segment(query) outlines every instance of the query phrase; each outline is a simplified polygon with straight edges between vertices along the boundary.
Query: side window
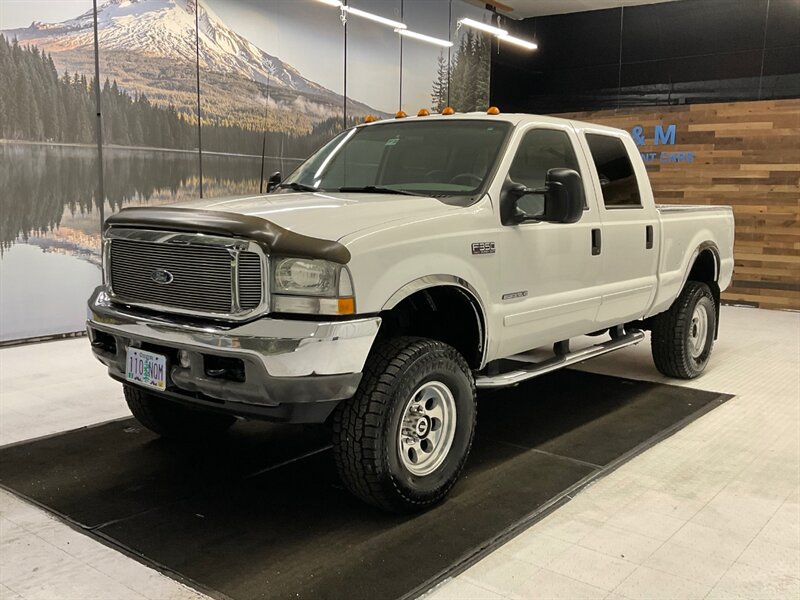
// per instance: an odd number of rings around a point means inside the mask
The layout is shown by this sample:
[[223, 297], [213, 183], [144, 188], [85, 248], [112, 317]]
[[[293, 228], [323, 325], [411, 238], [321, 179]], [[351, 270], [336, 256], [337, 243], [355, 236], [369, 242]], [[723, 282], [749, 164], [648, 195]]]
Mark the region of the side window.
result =
[[620, 138], [596, 134], [587, 134], [586, 137], [599, 178], [601, 187], [604, 204], [606, 208], [629, 208], [642, 206], [637, 180], [626, 149]]
[[[540, 188], [544, 186], [548, 170], [555, 168], [567, 168], [579, 171], [578, 163], [573, 146], [568, 136], [564, 131], [551, 129], [534, 129], [526, 133], [518, 148], [512, 164], [509, 171], [509, 175], [512, 180], [529, 188]], [[520, 207], [527, 213], [533, 215], [541, 214], [544, 209], [544, 197], [540, 195], [527, 195], [520, 199]]]

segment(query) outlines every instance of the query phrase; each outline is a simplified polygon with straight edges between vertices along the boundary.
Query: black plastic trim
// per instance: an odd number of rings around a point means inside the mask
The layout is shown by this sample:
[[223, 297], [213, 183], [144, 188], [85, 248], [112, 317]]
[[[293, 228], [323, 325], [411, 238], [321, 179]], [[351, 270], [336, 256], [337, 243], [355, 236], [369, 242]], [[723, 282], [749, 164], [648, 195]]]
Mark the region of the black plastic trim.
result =
[[270, 221], [258, 217], [212, 210], [170, 207], [130, 207], [122, 210], [106, 220], [106, 227], [119, 226], [229, 236], [249, 240], [258, 244], [269, 254], [297, 257], [322, 259], [341, 264], [347, 264], [351, 257], [349, 250], [339, 242], [311, 237], [290, 231]]

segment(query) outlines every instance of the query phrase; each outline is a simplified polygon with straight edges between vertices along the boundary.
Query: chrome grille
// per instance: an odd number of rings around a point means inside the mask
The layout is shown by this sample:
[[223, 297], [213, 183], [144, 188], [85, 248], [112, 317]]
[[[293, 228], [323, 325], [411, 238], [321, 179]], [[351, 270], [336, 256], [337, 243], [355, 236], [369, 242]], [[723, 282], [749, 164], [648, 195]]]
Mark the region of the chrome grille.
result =
[[240, 252], [238, 259], [238, 275], [239, 305], [242, 310], [250, 310], [256, 308], [262, 301], [263, 288], [261, 270], [261, 259], [259, 255], [253, 252]]
[[[262, 257], [259, 253], [229, 248], [221, 245], [164, 243], [123, 238], [110, 239], [107, 262], [112, 298], [122, 302], [197, 314], [209, 314], [215, 316], [242, 316], [242, 311], [253, 311], [262, 305], [263, 296]], [[152, 276], [157, 273], [167, 272], [172, 279], [167, 283], [159, 283]]]

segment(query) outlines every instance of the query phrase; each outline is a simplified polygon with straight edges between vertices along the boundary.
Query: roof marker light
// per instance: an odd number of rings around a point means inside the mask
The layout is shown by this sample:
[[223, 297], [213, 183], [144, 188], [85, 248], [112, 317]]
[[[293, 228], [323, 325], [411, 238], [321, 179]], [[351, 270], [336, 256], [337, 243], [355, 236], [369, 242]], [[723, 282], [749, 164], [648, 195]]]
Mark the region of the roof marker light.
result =
[[456, 111], [450, 106], [446, 106], [441, 112], [442, 115], [446, 115], [447, 116], [455, 114]]
[[364, 120], [364, 123], [371, 123], [379, 120], [380, 119], [376, 116], [371, 114], [367, 114]]
[[495, 106], [492, 106], [488, 108], [487, 113], [489, 115], [498, 115], [501, 113], [500, 112], [499, 108]]
[[400, 110], [395, 114], [395, 118], [399, 119], [402, 118], [406, 118], [407, 116], [407, 115], [404, 111]]
[[422, 108], [418, 111], [417, 116], [419, 117], [423, 117], [431, 115], [429, 110], [425, 108]]

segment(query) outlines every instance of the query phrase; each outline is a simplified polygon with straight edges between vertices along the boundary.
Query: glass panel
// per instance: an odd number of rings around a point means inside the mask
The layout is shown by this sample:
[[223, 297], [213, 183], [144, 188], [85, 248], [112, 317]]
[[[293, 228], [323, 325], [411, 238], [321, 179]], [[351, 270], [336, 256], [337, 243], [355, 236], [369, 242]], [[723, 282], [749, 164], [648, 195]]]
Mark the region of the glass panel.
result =
[[[97, 155], [94, 132], [96, 110], [92, 86], [94, 73], [91, 1], [26, 1], [0, 0], [0, 112], [0, 195], [0, 341], [81, 331], [85, 325], [85, 302], [94, 287], [100, 283], [99, 254], [100, 219], [97, 209]], [[71, 27], [50, 25], [71, 22]]]
[[529, 188], [540, 188], [544, 186], [547, 173], [552, 168], [566, 168], [579, 171], [578, 163], [573, 146], [566, 133], [558, 130], [540, 129], [535, 129], [527, 133], [520, 144], [509, 172], [509, 175], [514, 182], [522, 184]]
[[201, 91], [203, 110], [203, 140], [204, 184], [206, 196], [234, 195], [258, 192], [272, 173], [279, 171], [285, 176], [313, 151], [341, 130], [343, 107], [343, 30], [338, 9], [312, 0], [201, 0], [201, 6], [207, 10], [208, 18], [201, 17]]
[[[439, 46], [409, 37], [404, 37], [402, 41], [403, 55], [403, 71], [402, 88], [403, 104], [409, 115], [416, 114], [420, 109], [425, 108], [438, 113], [446, 106], [447, 96], [447, 78], [448, 48]], [[450, 32], [448, 15], [449, 7], [449, 0], [403, 0], [404, 21], [407, 25], [409, 30], [443, 40], [450, 40]]]
[[466, 17], [489, 24], [490, 13], [460, 0], [453, 0], [452, 9], [453, 47], [451, 53], [451, 73], [449, 90], [450, 104], [457, 112], [484, 111], [489, 107], [491, 48], [491, 34], [465, 26], [457, 27], [458, 20]]
[[641, 207], [641, 202], [637, 180], [627, 152], [621, 140], [615, 137], [595, 134], [587, 134], [587, 139], [600, 182], [605, 206], [609, 208], [614, 207]]
[[401, 190], [429, 193], [439, 196], [472, 194], [481, 189], [488, 174], [495, 163], [510, 126], [506, 121], [460, 120], [451, 120], [391, 122], [363, 127], [345, 133], [328, 144], [301, 167], [290, 180], [299, 183], [331, 191], [346, 187], [381, 186]]
[[[347, 72], [348, 126], [362, 122], [365, 114], [372, 114], [383, 118], [392, 117], [400, 108], [400, 36], [394, 32], [392, 27], [354, 15], [347, 15]], [[349, 6], [395, 21], [401, 21], [401, 0], [349, 0]], [[415, 113], [404, 101], [402, 108], [410, 115]]]

